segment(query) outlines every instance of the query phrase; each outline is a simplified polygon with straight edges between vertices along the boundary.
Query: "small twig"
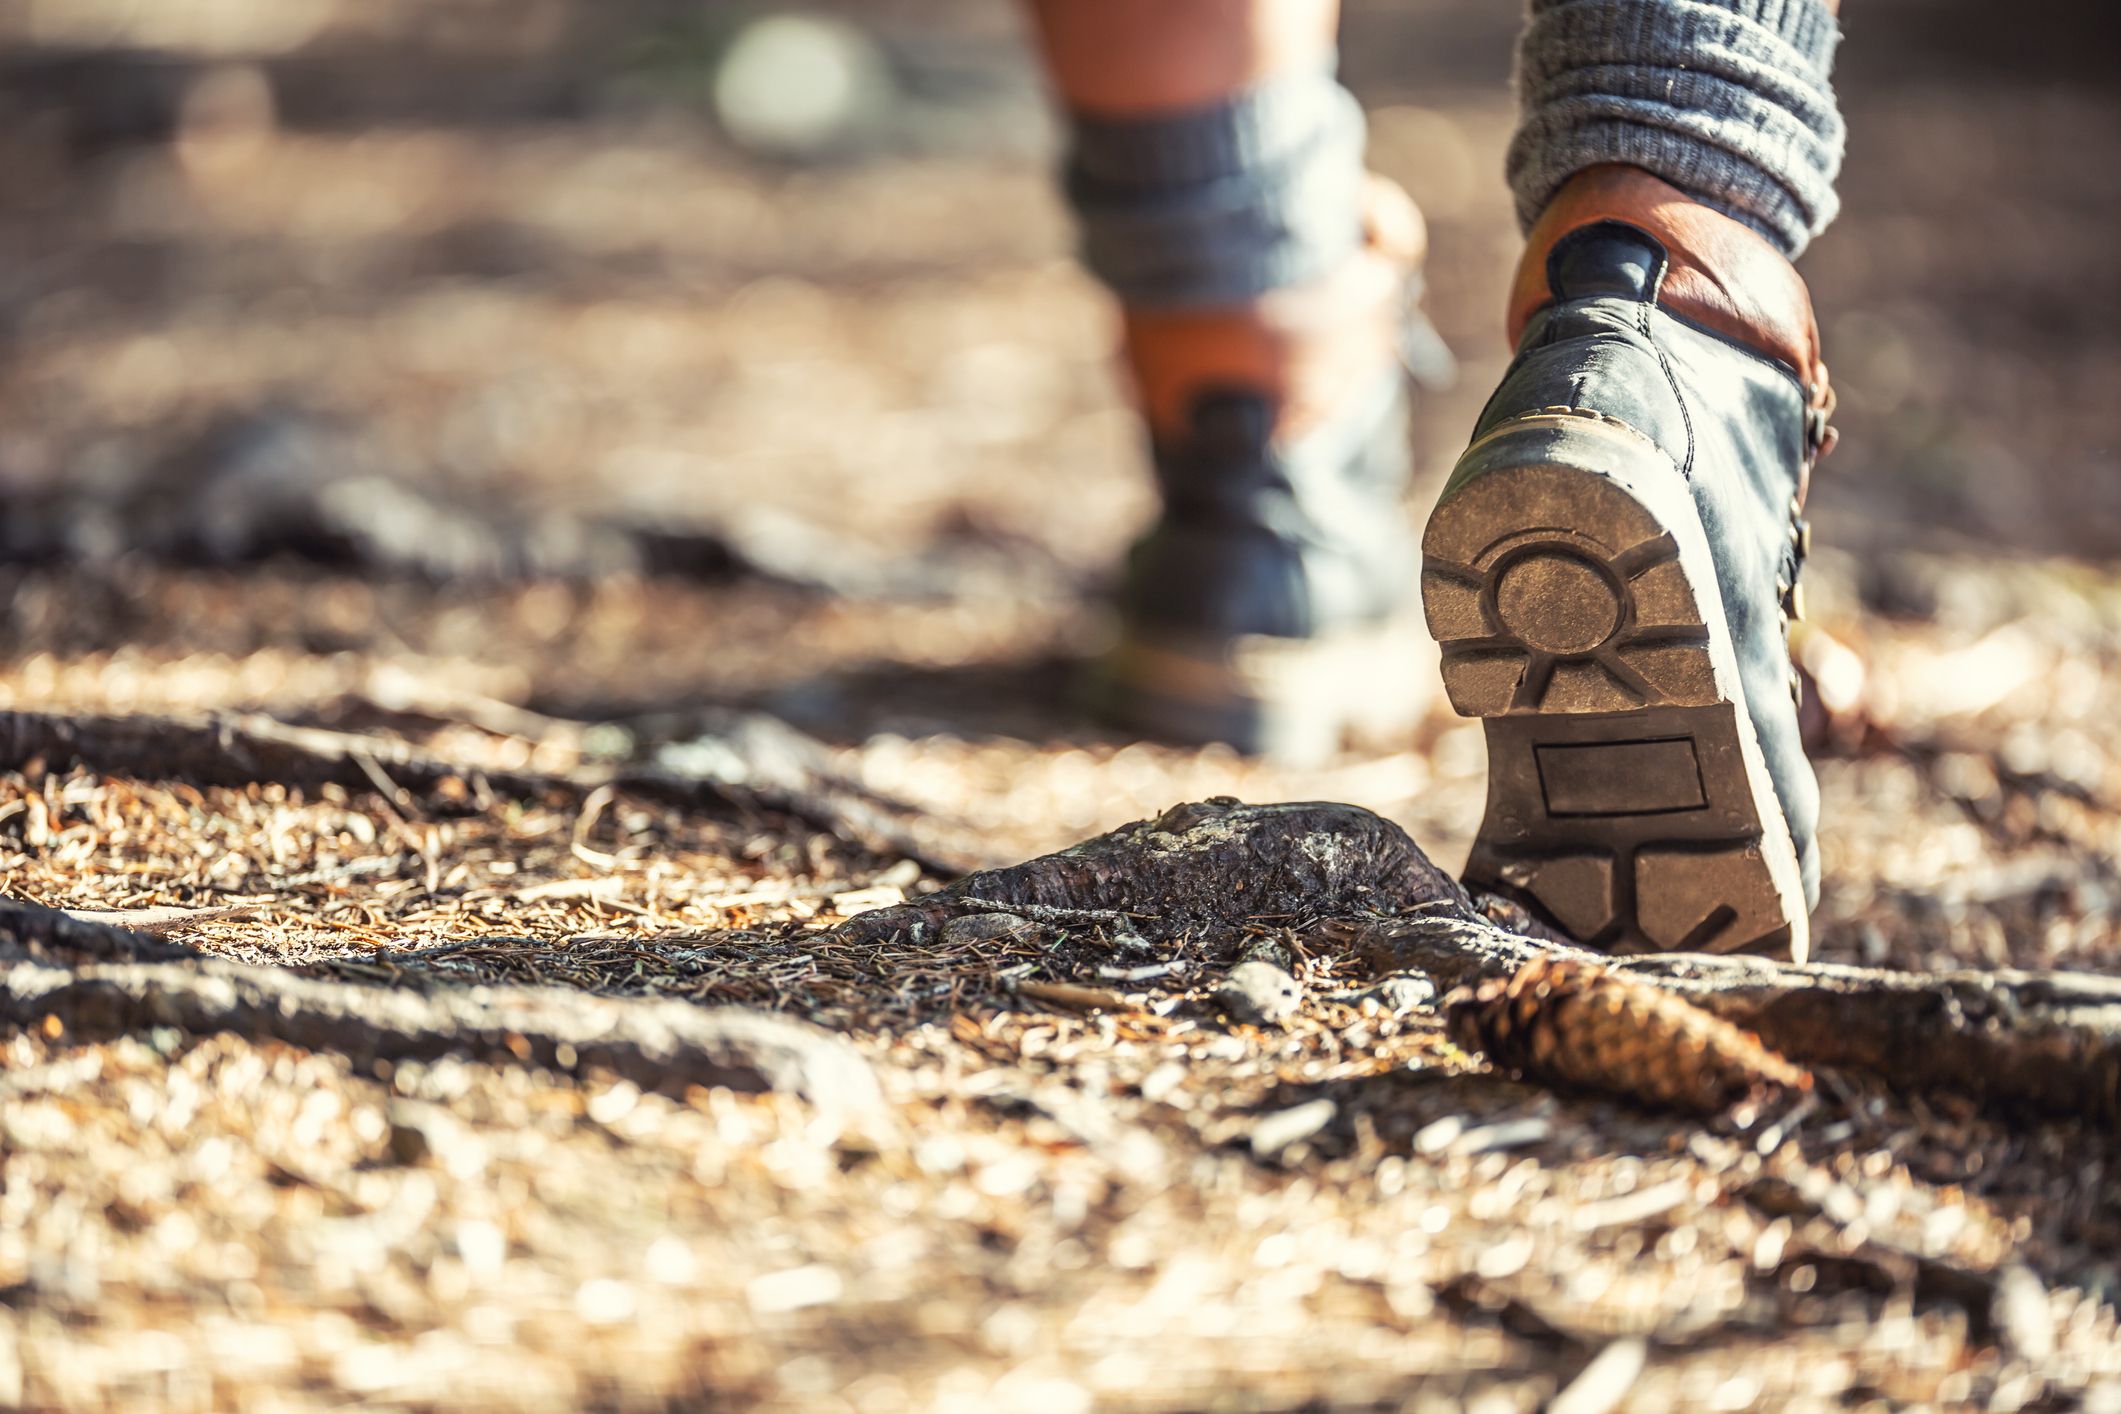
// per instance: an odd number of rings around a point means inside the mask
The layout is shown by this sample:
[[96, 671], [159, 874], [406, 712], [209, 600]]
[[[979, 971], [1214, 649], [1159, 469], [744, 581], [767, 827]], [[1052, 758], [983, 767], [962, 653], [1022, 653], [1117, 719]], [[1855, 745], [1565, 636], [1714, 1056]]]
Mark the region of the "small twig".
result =
[[1071, 1010], [1085, 1012], [1134, 1010], [1134, 1006], [1123, 994], [1107, 989], [1057, 982], [1020, 981], [1014, 989], [1021, 998]]
[[620, 862], [616, 855], [594, 849], [586, 842], [597, 822], [614, 797], [613, 789], [608, 784], [599, 786], [590, 792], [580, 805], [571, 830], [570, 849], [574, 857], [596, 868], [613, 869]]

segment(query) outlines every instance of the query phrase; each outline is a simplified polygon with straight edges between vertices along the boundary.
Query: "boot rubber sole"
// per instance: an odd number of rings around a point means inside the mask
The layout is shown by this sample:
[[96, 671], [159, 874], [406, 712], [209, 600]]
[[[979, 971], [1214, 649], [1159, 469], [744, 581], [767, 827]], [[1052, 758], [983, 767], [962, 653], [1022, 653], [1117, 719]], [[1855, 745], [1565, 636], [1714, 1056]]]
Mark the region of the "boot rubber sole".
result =
[[1509, 421], [1478, 440], [1462, 458], [1425, 532], [1422, 589], [1428, 626], [1441, 647], [1443, 684], [1458, 713], [1483, 719], [1490, 758], [1486, 814], [1466, 869], [1467, 882], [1525, 900], [1586, 945], [1615, 953], [1772, 951], [1805, 958], [1810, 934], [1799, 862], [1748, 711], [1706, 537], [1684, 478], [1659, 448], [1625, 425], [1584, 411], [1555, 409]]

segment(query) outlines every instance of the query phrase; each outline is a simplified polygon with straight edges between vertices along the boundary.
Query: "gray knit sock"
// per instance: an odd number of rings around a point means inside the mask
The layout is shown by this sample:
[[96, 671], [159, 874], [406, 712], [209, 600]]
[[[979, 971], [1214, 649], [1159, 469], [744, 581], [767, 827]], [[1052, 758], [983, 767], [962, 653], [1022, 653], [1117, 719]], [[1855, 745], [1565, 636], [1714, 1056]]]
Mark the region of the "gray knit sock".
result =
[[1080, 223], [1083, 262], [1126, 302], [1146, 308], [1238, 304], [1268, 290], [1310, 280], [1335, 268], [1361, 245], [1364, 124], [1358, 104], [1327, 68], [1277, 76], [1220, 102], [1185, 112], [1134, 120], [1073, 114], [1065, 189]]
[[1557, 189], [1574, 173], [1605, 162], [1642, 167], [1709, 206], [1746, 222], [1794, 258], [1839, 210], [1833, 184], [1841, 164], [1845, 131], [1829, 78], [1840, 29], [1822, 0], [1531, 0], [1529, 24], [1520, 42], [1517, 79], [1522, 117], [1509, 151], [1507, 173], [1521, 220], [1528, 228]]

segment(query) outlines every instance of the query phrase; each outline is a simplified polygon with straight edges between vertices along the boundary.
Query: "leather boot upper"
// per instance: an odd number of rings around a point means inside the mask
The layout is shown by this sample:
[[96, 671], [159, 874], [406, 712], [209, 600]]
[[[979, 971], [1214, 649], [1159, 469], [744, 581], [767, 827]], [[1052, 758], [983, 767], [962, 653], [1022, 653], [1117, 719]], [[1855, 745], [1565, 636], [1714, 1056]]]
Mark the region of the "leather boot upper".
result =
[[1570, 233], [1603, 220], [1632, 225], [1655, 239], [1667, 260], [1655, 299], [1664, 310], [1785, 365], [1805, 389], [1807, 410], [1817, 410], [1818, 455], [1831, 448], [1831, 431], [1823, 425], [1835, 406], [1808, 288], [1792, 264], [1760, 235], [1742, 223], [1690, 200], [1683, 192], [1642, 169], [1607, 164], [1585, 170], [1560, 189], [1532, 229], [1511, 290], [1507, 330], [1514, 344], [1535, 312], [1555, 300], [1550, 262], [1554, 247]]
[[1398, 370], [1386, 369], [1328, 420], [1297, 439], [1277, 436], [1275, 409], [1267, 398], [1250, 390], [1207, 391], [1197, 399], [1186, 435], [1159, 439], [1154, 463], [1165, 512], [1131, 553], [1118, 598], [1123, 616], [1141, 632], [1209, 644], [1253, 635], [1303, 639], [1340, 627], [1382, 620], [1404, 605], [1411, 589], [1417, 556], [1402, 500], [1407, 470], [1404, 395]]

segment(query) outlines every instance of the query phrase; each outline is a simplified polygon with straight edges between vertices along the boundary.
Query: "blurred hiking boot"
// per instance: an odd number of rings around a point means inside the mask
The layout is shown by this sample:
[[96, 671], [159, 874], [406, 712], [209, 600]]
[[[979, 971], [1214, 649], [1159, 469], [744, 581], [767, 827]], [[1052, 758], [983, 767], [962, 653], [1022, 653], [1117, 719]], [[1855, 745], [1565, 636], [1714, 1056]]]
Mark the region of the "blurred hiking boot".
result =
[[1299, 441], [1275, 438], [1273, 405], [1255, 392], [1205, 392], [1196, 404], [1190, 436], [1158, 448], [1157, 470], [1165, 501], [1164, 515], [1132, 551], [1120, 587], [1121, 638], [1093, 679], [1093, 705], [1107, 721], [1160, 739], [1192, 743], [1222, 742], [1288, 763], [1311, 764], [1336, 752], [1348, 735], [1379, 736], [1409, 724], [1433, 695], [1433, 655], [1411, 609], [1415, 547], [1402, 499], [1407, 465], [1403, 395], [1396, 372], [1368, 389], [1367, 400]]
[[1428, 624], [1441, 645], [1445, 689], [1460, 714], [1485, 718], [1490, 767], [1487, 813], [1465, 874], [1469, 882], [1524, 898], [1585, 943], [1614, 951], [1808, 949], [1808, 906], [1817, 899], [1816, 784], [1801, 744], [1787, 637], [1808, 537], [1800, 515], [1811, 465], [1831, 443], [1831, 398], [1807, 291], [1791, 265], [1761, 236], [1636, 168], [1600, 167], [1573, 178], [1534, 227], [1512, 298], [1511, 325], [1519, 350], [1446, 487], [1425, 533], [1422, 581]]
[[1449, 355], [1418, 311], [1419, 216], [1397, 189], [1381, 183], [1371, 192], [1370, 243], [1343, 270], [1314, 286], [1277, 290], [1238, 310], [1127, 313], [1128, 353], [1150, 429], [1162, 514], [1129, 554], [1116, 597], [1119, 641], [1090, 674], [1087, 705], [1111, 724], [1168, 742], [1224, 744], [1291, 764], [1316, 763], [1354, 739], [1382, 739], [1410, 728], [1434, 696], [1435, 655], [1414, 609], [1416, 547], [1404, 499], [1409, 473], [1407, 373], [1438, 383], [1450, 376]]

